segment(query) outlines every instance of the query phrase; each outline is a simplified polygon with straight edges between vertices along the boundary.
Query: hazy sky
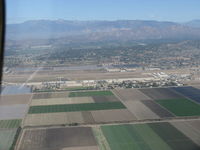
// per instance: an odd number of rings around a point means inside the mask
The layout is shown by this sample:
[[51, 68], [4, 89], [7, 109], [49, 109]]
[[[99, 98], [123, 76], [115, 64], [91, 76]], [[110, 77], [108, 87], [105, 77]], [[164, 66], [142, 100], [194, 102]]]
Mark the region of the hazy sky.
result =
[[144, 20], [174, 21], [181, 22], [187, 21], [195, 19], [200, 19], [200, 0], [7, 0], [7, 23], [23, 22], [27, 20], [44, 19], [55, 19], [78, 20], [115, 20], [126, 19], [133, 20], [137, 19]]

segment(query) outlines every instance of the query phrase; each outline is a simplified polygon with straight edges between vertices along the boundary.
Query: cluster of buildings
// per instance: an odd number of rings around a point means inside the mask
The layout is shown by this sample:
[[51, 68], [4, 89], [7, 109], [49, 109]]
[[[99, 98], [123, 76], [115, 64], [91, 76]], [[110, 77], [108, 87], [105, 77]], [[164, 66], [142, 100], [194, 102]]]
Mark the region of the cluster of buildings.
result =
[[96, 89], [104, 89], [123, 88], [135, 88], [150, 87], [154, 87], [173, 86], [182, 86], [183, 84], [182, 80], [183, 81], [189, 80], [191, 79], [191, 75], [189, 74], [179, 75], [171, 74], [167, 74], [163, 72], [159, 72], [155, 73], [149, 73], [149, 77], [128, 78], [112, 79], [107, 79], [91, 80], [71, 81], [59, 81], [43, 82], [39, 84], [33, 86], [38, 89], [63, 89], [77, 87], [93, 87]]

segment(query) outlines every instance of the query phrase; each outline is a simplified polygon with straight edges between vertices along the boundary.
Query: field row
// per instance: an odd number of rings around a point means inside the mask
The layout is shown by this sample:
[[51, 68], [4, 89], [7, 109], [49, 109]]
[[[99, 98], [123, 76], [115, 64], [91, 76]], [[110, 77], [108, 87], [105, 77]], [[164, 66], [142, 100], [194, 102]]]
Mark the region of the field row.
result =
[[131, 100], [158, 100], [173, 99], [177, 99], [188, 98], [198, 103], [200, 102], [200, 89], [192, 87], [173, 87], [171, 88], [155, 88], [137, 89], [123, 89], [115, 90], [115, 94], [117, 92], [124, 101]]
[[139, 119], [148, 119], [165, 118], [177, 116], [181, 117], [186, 116], [199, 116], [200, 114], [200, 105], [194, 101], [187, 98], [180, 94], [179, 94], [172, 89], [166, 88], [154, 88], [150, 89], [129, 89], [115, 90], [114, 93], [123, 101], [124, 101], [125, 106]]
[[33, 94], [33, 99], [42, 99], [55, 98], [59, 98], [74, 97], [83, 97], [87, 96], [85, 97], [92, 96], [111, 96], [114, 94], [110, 91], [87, 91], [83, 92], [84, 91], [80, 92], [53, 92], [37, 93]]
[[0, 98], [0, 106], [8, 105], [12, 105], [25, 104], [29, 104], [30, 101], [32, 96], [31, 94], [26, 94], [24, 95], [1, 95]]
[[177, 116], [200, 116], [200, 105], [197, 104], [192, 101], [191, 101], [187, 99], [170, 99], [166, 100], [156, 100], [157, 104], [158, 103], [174, 114]]
[[126, 109], [114, 109], [112, 110], [105, 110], [91, 111], [73, 112], [53, 113], [33, 114], [28, 114], [25, 119], [24, 122], [23, 126], [33, 126], [52, 125], [61, 125], [80, 124], [88, 124], [105, 123], [114, 122], [133, 121], [137, 119]]
[[75, 150], [98, 150], [97, 144], [95, 139], [93, 135], [92, 129], [88, 127], [74, 127], [70, 128], [57, 128], [43, 129], [27, 130], [25, 129], [23, 133], [23, 137], [22, 141], [19, 146], [20, 146], [19, 150], [43, 150], [52, 149]]
[[96, 103], [107, 102], [118, 101], [118, 99], [114, 96], [94, 96], [90, 97], [71, 97], [61, 98], [57, 98], [41, 99], [36, 99], [32, 100], [30, 105], [33, 106], [50, 105], [67, 104], [71, 104], [88, 103]]
[[16, 136], [18, 129], [0, 129], [0, 150], [10, 150], [17, 137], [17, 134]]
[[44, 93], [35, 93], [33, 94], [33, 98], [31, 99], [41, 99], [56, 98], [63, 98], [68, 97], [69, 92], [48, 92]]
[[177, 92], [193, 100], [198, 103], [200, 103], [200, 90], [196, 88], [192, 87], [178, 87], [174, 88], [170, 88]]
[[[192, 140], [178, 129], [174, 126], [169, 123], [165, 122], [163, 123], [139, 124], [135, 125], [124, 125], [106, 126], [102, 126], [101, 128], [104, 134], [109, 145], [111, 150], [125, 150], [123, 149], [130, 150], [183, 150], [197, 150], [200, 148], [200, 144], [197, 138]], [[197, 129], [192, 128], [191, 130], [197, 130]], [[198, 136], [200, 136], [199, 132]]]
[[159, 123], [137, 124], [115, 125], [108, 125], [97, 127], [74, 127], [60, 128], [38, 129], [26, 129], [23, 131], [21, 143], [19, 143], [19, 150], [31, 150], [35, 149], [39, 150], [50, 149], [55, 149], [78, 150], [141, 150], [199, 150], [200, 146], [200, 120], [195, 120], [193, 121], [188, 121], [166, 122]]
[[13, 128], [17, 128], [21, 125], [21, 121], [23, 120], [0, 120], [0, 129]]
[[86, 92], [73, 92], [69, 93], [69, 97], [77, 97], [92, 96], [111, 96], [114, 94], [110, 91], [88, 91]]
[[120, 109], [127, 108], [120, 102], [106, 102], [102, 103], [91, 103], [75, 104], [59, 105], [54, 105], [38, 106], [31, 106], [28, 113], [30, 114], [43, 113], [61, 112], [67, 112], [84, 111], [100, 110], [115, 109]]

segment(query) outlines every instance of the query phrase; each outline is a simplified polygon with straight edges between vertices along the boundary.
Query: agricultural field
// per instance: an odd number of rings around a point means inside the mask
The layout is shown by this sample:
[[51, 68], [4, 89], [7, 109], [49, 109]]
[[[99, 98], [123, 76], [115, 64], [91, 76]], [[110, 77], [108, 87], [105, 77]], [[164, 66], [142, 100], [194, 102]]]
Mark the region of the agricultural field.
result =
[[22, 140], [20, 144], [19, 145], [19, 150], [41, 150], [48, 149], [55, 150], [53, 149], [73, 150], [98, 150], [97, 144], [91, 128], [89, 127], [71, 127], [73, 128], [67, 127], [69, 128], [60, 128], [40, 129], [28, 129], [23, 131]]
[[154, 131], [155, 132], [169, 145], [172, 149], [183, 150], [195, 149], [199, 149], [199, 146], [197, 145], [190, 139], [182, 133], [176, 128], [170, 124], [168, 123], [159, 123], [157, 124], [149, 124], [149, 125]]
[[52, 125], [62, 125], [79, 124], [91, 124], [104, 123], [115, 122], [132, 121], [136, 120], [136, 117], [126, 109], [114, 109], [112, 110], [108, 110], [88, 111], [70, 112], [52, 113], [32, 114], [28, 114], [25, 119], [24, 122], [23, 126], [33, 126]]
[[34, 93], [33, 96], [33, 100], [36, 99], [41, 99], [56, 98], [63, 98], [68, 97], [68, 94], [70, 93], [66, 92], [46, 92], [42, 93]]
[[0, 150], [14, 150], [12, 149], [15, 145], [15, 143], [17, 139], [21, 128], [20, 128], [22, 120], [17, 120], [18, 119], [14, 120], [0, 120]]
[[[199, 116], [200, 114], [200, 105], [188, 99], [180, 94], [173, 89], [175, 88], [151, 88], [147, 89], [126, 89], [114, 90], [114, 92], [123, 102], [129, 111], [139, 120], [152, 119], [167, 118], [171, 118], [177, 116], [183, 117], [186, 116]], [[181, 90], [182, 89], [188, 89], [188, 87], [180, 87]], [[189, 87], [189, 89], [194, 91], [194, 88]], [[196, 92], [192, 92], [197, 95], [197, 91]], [[177, 88], [174, 89], [179, 89], [179, 87]]]
[[114, 110], [105, 110], [95, 111], [91, 111], [91, 113], [95, 121], [95, 123], [99, 123], [114, 122], [132, 121], [136, 120], [136, 117], [126, 109], [116, 109]]
[[[113, 95], [109, 96], [92, 96], [92, 97], [95, 103], [96, 101], [96, 103], [103, 102], [109, 102], [120, 101]], [[82, 98], [83, 98], [83, 97], [82, 96]]]
[[108, 143], [111, 150], [125, 150], [123, 149], [130, 150], [182, 150], [198, 150], [200, 147], [184, 134], [175, 127], [169, 123], [165, 122], [161, 123], [157, 123], [141, 124], [130, 125], [132, 124], [124, 125], [116, 125], [102, 126], [101, 129]]
[[11, 149], [13, 142], [17, 139], [15, 139], [16, 137], [17, 129], [0, 129], [0, 150], [10, 150], [10, 147]]
[[189, 125], [195, 128], [196, 130], [200, 130], [200, 118], [199, 120], [187, 121], [185, 122], [187, 123], [191, 124]]
[[87, 91], [85, 92], [71, 92], [69, 93], [69, 97], [77, 97], [92, 96], [110, 96], [114, 94], [110, 91]]
[[92, 97], [67, 97], [65, 98], [57, 98], [41, 99], [36, 99], [32, 100], [30, 105], [33, 106], [49, 105], [53, 105], [66, 104], [72, 104], [87, 103], [94, 103], [94, 101]]
[[4, 105], [8, 105], [23, 104], [28, 104], [30, 102], [32, 95], [30, 94], [25, 94], [23, 95], [4, 95], [0, 96], [0, 106]]
[[163, 107], [159, 107], [161, 106], [154, 101], [150, 100], [151, 101], [147, 100], [145, 101], [140, 101], [149, 108], [161, 118], [175, 117], [174, 116], [174, 115], [167, 110], [162, 108]]
[[199, 89], [188, 87], [177, 88], [160, 88], [138, 89], [116, 89], [112, 91], [87, 91], [65, 92], [47, 92], [19, 95], [10, 95], [2, 96], [0, 102], [0, 150], [9, 150], [12, 145], [16, 142], [16, 138], [19, 134], [18, 129], [22, 128], [17, 144], [16, 150], [95, 150], [185, 150], [200, 150], [200, 121], [198, 118], [200, 115], [200, 104], [198, 104]]
[[[167, 88], [154, 88], [152, 89], [122, 89], [113, 91], [117, 97], [112, 94], [113, 95], [105, 95], [105, 92], [111, 92], [109, 91], [96, 91], [78, 92], [74, 92], [69, 93], [69, 97], [53, 98], [38, 99], [33, 99], [30, 105], [29, 112], [24, 122], [24, 126], [32, 126], [51, 125], [74, 124], [72, 123], [85, 124], [92, 124], [99, 123], [131, 121], [142, 120], [147, 120], [163, 118], [171, 118], [177, 116], [193, 116], [192, 112], [188, 113], [180, 107], [179, 110], [182, 110], [183, 114], [177, 114], [170, 109], [160, 103], [168, 103], [174, 97], [183, 97], [178, 94]], [[58, 97], [64, 93], [62, 92], [54, 94], [54, 97]], [[179, 105], [183, 106], [185, 104], [175, 104], [171, 104], [178, 107]], [[148, 94], [152, 92], [155, 94], [154, 97]], [[119, 101], [118, 96], [123, 102], [123, 104]], [[73, 93], [73, 97], [70, 97], [70, 93]], [[38, 93], [41, 94], [50, 94], [48, 93]], [[193, 111], [198, 111], [198, 109], [194, 109]], [[144, 94], [147, 92], [148, 96]], [[51, 96], [45, 96], [48, 97], [52, 97], [52, 93]], [[173, 108], [177, 111], [179, 109]], [[158, 98], [162, 98], [159, 101]], [[171, 98], [169, 99], [163, 99], [165, 98]], [[190, 106], [186, 104], [188, 108]]]
[[158, 103], [174, 114], [177, 116], [200, 116], [200, 105], [199, 105], [194, 102], [187, 99], [168, 99], [166, 100], [156, 100], [157, 104]]
[[35, 114], [28, 114], [25, 119], [24, 122], [23, 126], [34, 126], [51, 125], [62, 125], [78, 123], [78, 124], [82, 124], [84, 123], [84, 119], [82, 113], [80, 112], [64, 112], [62, 113], [51, 113]]
[[17, 140], [20, 129], [21, 128], [19, 128], [21, 124], [21, 120], [0, 120], [0, 150], [13, 150], [11, 149], [15, 144], [16, 140]]
[[116, 89], [118, 90], [113, 90], [113, 91], [117, 96], [121, 98], [121, 100], [125, 101], [129, 101], [142, 100], [151, 100], [151, 98], [144, 94], [140, 91], [137, 89]]
[[167, 88], [150, 88], [146, 89], [140, 89], [141, 93], [142, 92], [149, 97], [150, 97], [155, 100], [168, 99], [183, 98], [182, 96], [178, 94]]
[[80, 111], [84, 111], [99, 110], [116, 109], [120, 109], [127, 108], [120, 102], [105, 102], [103, 103], [91, 103], [75, 104], [59, 105], [54, 105], [38, 106], [31, 106], [28, 113], [31, 114], [44, 113], [61, 112], [67, 112]]
[[83, 111], [82, 114], [83, 119], [85, 124], [92, 124], [96, 123], [94, 117], [91, 112], [87, 111]]
[[194, 120], [190, 121], [180, 121], [182, 122], [178, 121], [172, 122], [170, 123], [177, 128], [177, 129], [183, 133], [198, 145], [200, 146], [200, 120]]
[[66, 113], [45, 113], [43, 114], [27, 114], [24, 120], [23, 125], [24, 126], [34, 126], [51, 125], [58, 125], [67, 124], [67, 117]]
[[200, 103], [200, 89], [199, 89], [192, 87], [173, 87], [175, 88], [170, 88], [173, 90], [191, 99], [198, 103]]
[[0, 120], [0, 129], [4, 129], [17, 128], [21, 125], [21, 121], [23, 120]]
[[20, 119], [24, 118], [26, 113], [28, 109], [28, 105], [26, 104], [19, 104], [17, 105], [6, 105], [0, 106], [0, 120], [16, 119]]
[[145, 105], [140, 101], [125, 101], [124, 103], [127, 108], [138, 120], [153, 119], [159, 119], [160, 117]]
[[[89, 91], [89, 97], [87, 91], [86, 95], [85, 92], [75, 92], [78, 93], [84, 93], [82, 98], [80, 95], [76, 97], [55, 98], [37, 99], [33, 99], [31, 102], [29, 111], [24, 121], [23, 126], [31, 126], [54, 125], [68, 125], [76, 123], [79, 124], [89, 124], [102, 123], [113, 122], [132, 121], [137, 119], [131, 112], [129, 112], [126, 108], [110, 91]], [[39, 93], [42, 94], [44, 93]]]

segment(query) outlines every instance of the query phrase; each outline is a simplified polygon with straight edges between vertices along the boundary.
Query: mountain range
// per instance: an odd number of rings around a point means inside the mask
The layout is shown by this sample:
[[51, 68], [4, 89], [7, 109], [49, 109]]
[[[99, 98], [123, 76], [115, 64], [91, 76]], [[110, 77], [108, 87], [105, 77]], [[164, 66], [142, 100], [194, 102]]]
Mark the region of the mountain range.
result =
[[28, 21], [22, 23], [14, 24], [7, 24], [6, 35], [7, 39], [13, 40], [36, 39], [51, 39], [66, 38], [74, 40], [87, 40], [91, 41], [106, 40], [135, 40], [158, 39], [200, 39], [200, 20], [195, 20], [185, 23], [168, 22], [163, 21], [135, 20], [128, 20], [106, 21], [79, 21], [57, 20], [34, 20]]
[[185, 25], [188, 26], [196, 28], [200, 28], [200, 20], [191, 20], [193, 21], [186, 22]]

